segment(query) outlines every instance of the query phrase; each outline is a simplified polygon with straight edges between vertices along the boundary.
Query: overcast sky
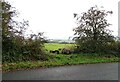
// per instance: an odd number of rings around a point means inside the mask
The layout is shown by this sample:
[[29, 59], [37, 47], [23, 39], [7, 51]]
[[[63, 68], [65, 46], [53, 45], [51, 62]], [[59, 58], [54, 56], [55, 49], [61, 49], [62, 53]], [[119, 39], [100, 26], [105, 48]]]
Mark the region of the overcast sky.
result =
[[29, 21], [29, 25], [30, 25], [28, 29], [27, 33], [31, 33], [30, 30], [32, 30], [34, 34], [35, 33], [40, 32], [44, 32], [44, 36], [45, 36], [50, 39], [67, 39], [70, 37], [68, 36], [73, 36], [74, 32], [72, 31], [75, 26], [76, 25], [75, 20], [73, 16], [73, 13], [77, 13], [79, 14], [83, 12], [86, 12], [89, 8], [94, 6], [97, 5], [99, 7], [103, 6], [105, 10], [112, 10], [113, 12], [113, 14], [108, 16], [108, 22], [112, 24], [109, 28], [114, 31], [113, 35], [118, 35], [118, 1], [120, 0], [8, 0], [12, 5], [14, 7], [20, 12], [19, 19], [19, 20], [24, 19]]

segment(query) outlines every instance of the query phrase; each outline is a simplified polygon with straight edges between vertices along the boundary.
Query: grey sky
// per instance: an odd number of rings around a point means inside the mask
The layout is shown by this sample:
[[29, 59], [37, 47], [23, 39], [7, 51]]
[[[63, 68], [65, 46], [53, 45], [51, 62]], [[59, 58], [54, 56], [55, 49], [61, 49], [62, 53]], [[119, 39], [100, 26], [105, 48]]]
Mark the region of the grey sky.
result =
[[24, 19], [29, 21], [29, 25], [30, 25], [28, 30], [27, 33], [30, 33], [29, 29], [30, 31], [31, 29], [34, 33], [41, 32], [45, 32], [44, 36], [45, 36], [52, 39], [67, 39], [70, 37], [68, 36], [73, 36], [74, 32], [72, 31], [76, 24], [75, 23], [75, 19], [73, 17], [73, 13], [80, 13], [85, 12], [91, 7], [97, 5], [99, 7], [103, 6], [105, 10], [112, 10], [113, 12], [113, 14], [109, 16], [108, 17], [108, 22], [109, 22], [114, 25], [110, 26], [112, 27], [108, 27], [112, 30], [114, 30], [114, 35], [118, 35], [118, 0], [9, 0], [10, 3], [15, 7], [17, 8], [20, 13], [18, 21], [19, 20]]

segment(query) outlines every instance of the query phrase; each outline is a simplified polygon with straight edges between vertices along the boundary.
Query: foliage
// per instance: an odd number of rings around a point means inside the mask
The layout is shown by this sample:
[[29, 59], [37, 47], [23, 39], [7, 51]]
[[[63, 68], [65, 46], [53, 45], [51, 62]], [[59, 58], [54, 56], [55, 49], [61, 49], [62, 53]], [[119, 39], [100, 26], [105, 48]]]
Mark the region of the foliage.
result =
[[2, 59], [3, 63], [6, 62], [14, 62], [21, 61], [25, 60], [23, 61], [32, 60], [38, 60], [38, 59], [42, 60], [46, 60], [46, 58], [44, 50], [42, 50], [43, 46], [45, 39], [44, 41], [43, 33], [33, 34], [29, 35], [31, 36], [27, 38], [24, 37], [24, 34], [28, 26], [28, 21], [23, 20], [23, 22], [19, 22], [14, 20], [13, 18], [18, 14], [16, 10], [14, 10], [14, 9], [8, 2], [2, 1], [2, 46], [3, 44], [2, 49]]
[[75, 36], [74, 39], [76, 42], [76, 43], [79, 47], [77, 48], [79, 53], [81, 50], [81, 52], [92, 53], [103, 53], [108, 52], [105, 50], [109, 49], [106, 47], [110, 44], [113, 44], [115, 42], [114, 37], [111, 33], [112, 31], [106, 28], [108, 27], [112, 24], [108, 23], [106, 18], [108, 14], [112, 14], [114, 12], [110, 11], [100, 10], [96, 5], [95, 7], [91, 7], [88, 11], [83, 13], [82, 16], [78, 16], [78, 14], [74, 14], [74, 17], [77, 18], [77, 24], [78, 26], [72, 31], [75, 31], [76, 38]]
[[107, 46], [107, 52], [106, 53], [110, 54], [111, 53], [117, 56], [119, 56], [120, 52], [120, 41], [116, 41], [114, 42], [113, 42]]

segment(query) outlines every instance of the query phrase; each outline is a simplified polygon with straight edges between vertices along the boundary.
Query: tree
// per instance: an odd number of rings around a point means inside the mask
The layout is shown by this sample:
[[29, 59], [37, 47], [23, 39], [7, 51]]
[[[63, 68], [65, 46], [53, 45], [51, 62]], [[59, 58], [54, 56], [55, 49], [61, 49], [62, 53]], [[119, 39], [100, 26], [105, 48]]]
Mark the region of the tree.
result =
[[4, 1], [0, 1], [2, 4], [2, 32], [2, 60], [4, 62], [13, 62], [27, 60], [45, 60], [46, 58], [45, 54], [43, 50], [44, 42], [45, 41], [43, 35], [43, 33], [33, 34], [31, 34], [31, 37], [26, 38], [25, 39], [24, 34], [28, 25], [28, 21], [23, 20], [23, 22], [19, 22], [14, 20], [13, 17], [17, 16], [18, 14], [18, 12], [12, 7], [10, 3]]
[[18, 51], [19, 51], [18, 49], [20, 45], [22, 45], [23, 40], [24, 38], [23, 34], [26, 28], [24, 27], [29, 24], [26, 22], [28, 21], [18, 22], [13, 20], [13, 16], [14, 18], [17, 14], [16, 10], [12, 10], [12, 7], [8, 2], [2, 1], [2, 44], [4, 45], [2, 49], [3, 49], [3, 53], [6, 53], [11, 52], [13, 55], [13, 52]]
[[74, 39], [76, 42], [80, 47], [80, 49], [86, 52], [101, 52], [101, 51], [103, 52], [108, 44], [114, 41], [114, 37], [113, 37], [111, 32], [113, 32], [105, 27], [108, 27], [112, 24], [108, 23], [108, 22], [106, 18], [108, 14], [112, 14], [114, 12], [110, 11], [100, 10], [96, 5], [95, 7], [91, 7], [88, 11], [83, 13], [82, 16], [77, 15], [79, 14], [74, 14], [74, 17], [77, 18], [77, 24], [78, 26], [74, 29], [72, 30], [75, 31], [75, 35], [76, 35], [78, 36], [74, 37]]
[[18, 12], [17, 14], [17, 11], [10, 5], [11, 4], [5, 1], [1, 1], [2, 9], [2, 14], [1, 12], [2, 16], [2, 29], [1, 27], [2, 31], [2, 46], [3, 44], [2, 49], [2, 60], [5, 61], [15, 61], [20, 59], [18, 59], [20, 55], [19, 55], [21, 51], [21, 46], [23, 45], [24, 41], [24, 35], [23, 35], [26, 28], [27, 25], [28, 27], [28, 21], [19, 22], [14, 20], [13, 21], [13, 17], [17, 16]]

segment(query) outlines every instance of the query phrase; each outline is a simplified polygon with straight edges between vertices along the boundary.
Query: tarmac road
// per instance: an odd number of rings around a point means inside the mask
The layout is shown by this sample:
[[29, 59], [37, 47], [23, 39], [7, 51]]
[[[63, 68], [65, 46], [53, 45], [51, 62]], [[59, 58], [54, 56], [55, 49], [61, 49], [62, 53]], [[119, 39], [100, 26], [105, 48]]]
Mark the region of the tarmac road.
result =
[[27, 70], [17, 71], [5, 73], [3, 73], [2, 78], [4, 80], [118, 80], [118, 63], [100, 63], [98, 64], [88, 64], [80, 65], [64, 66], [59, 67], [43, 68], [37, 69]]

